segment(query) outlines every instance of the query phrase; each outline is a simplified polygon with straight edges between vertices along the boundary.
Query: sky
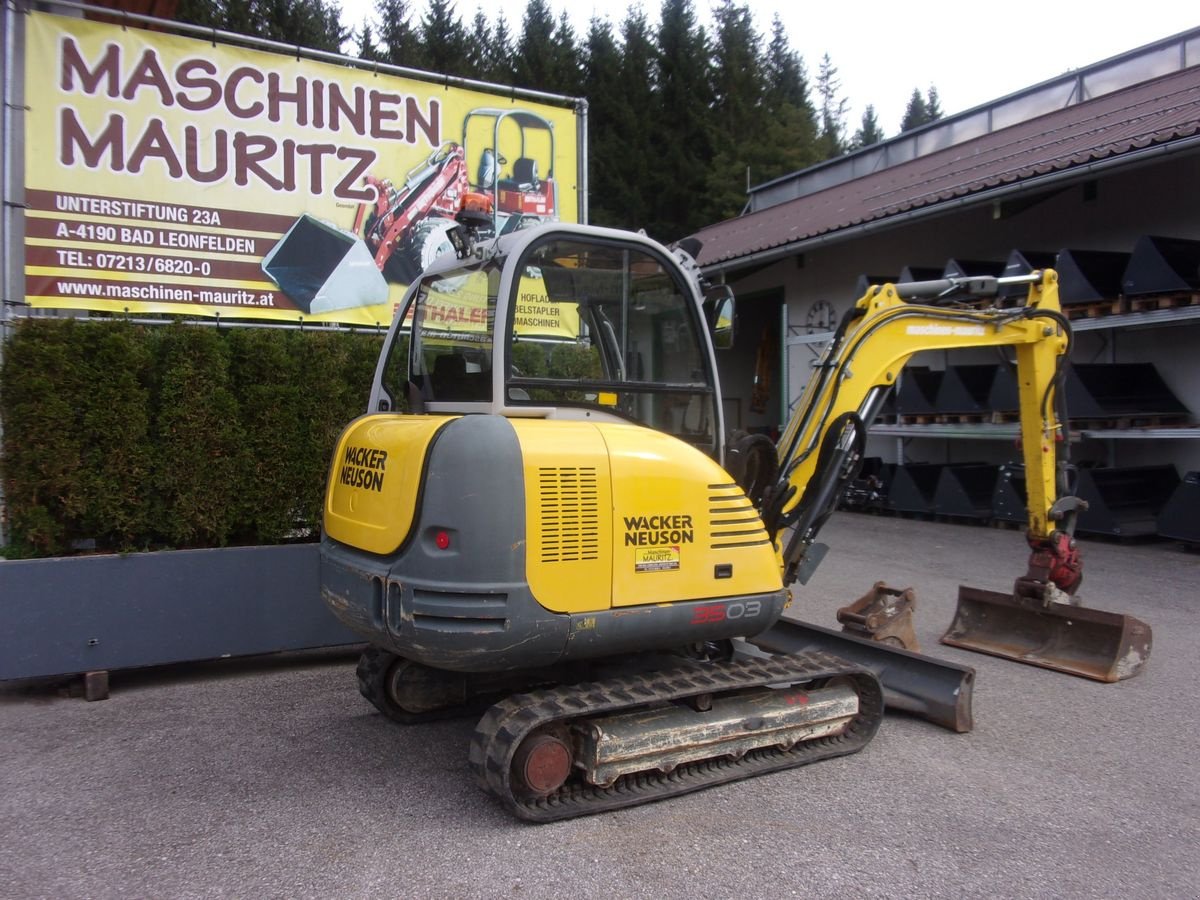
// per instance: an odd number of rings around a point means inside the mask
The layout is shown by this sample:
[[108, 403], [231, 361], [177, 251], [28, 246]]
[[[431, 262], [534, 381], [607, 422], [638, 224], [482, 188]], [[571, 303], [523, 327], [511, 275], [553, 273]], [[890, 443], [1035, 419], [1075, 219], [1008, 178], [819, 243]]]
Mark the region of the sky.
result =
[[[848, 102], [847, 133], [858, 128], [865, 106], [872, 103], [886, 136], [895, 135], [913, 89], [936, 87], [944, 115], [961, 112], [1077, 68], [1200, 25], [1200, 9], [1183, 0], [1072, 3], [1050, 0], [1012, 0], [986, 4], [969, 0], [857, 0], [814, 3], [803, 0], [747, 0], [759, 30], [768, 40], [774, 15], [780, 15], [793, 49], [801, 54], [813, 83], [823, 55], [828, 53], [841, 81], [841, 94]], [[593, 14], [619, 25], [630, 6], [641, 6], [652, 24], [657, 22], [660, 2], [631, 3], [626, 0], [547, 0], [555, 15], [567, 8], [578, 36], [583, 37]], [[512, 31], [519, 32], [527, 0], [458, 0], [456, 10], [468, 25], [481, 5], [492, 21], [502, 11]], [[373, 12], [374, 0], [342, 0], [344, 23], [356, 29]], [[711, 25], [709, 0], [697, 0], [694, 7], [703, 24]], [[411, 0], [418, 20], [425, 10], [424, 0]]]

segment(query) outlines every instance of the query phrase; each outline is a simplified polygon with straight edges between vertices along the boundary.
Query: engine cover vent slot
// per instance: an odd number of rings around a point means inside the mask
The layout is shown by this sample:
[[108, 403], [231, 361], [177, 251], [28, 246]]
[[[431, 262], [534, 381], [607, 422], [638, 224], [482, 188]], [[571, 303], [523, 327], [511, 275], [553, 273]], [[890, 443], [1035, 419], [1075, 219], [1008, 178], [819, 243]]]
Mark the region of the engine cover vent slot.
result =
[[507, 594], [473, 594], [414, 589], [412, 600], [412, 616], [414, 629], [447, 633], [480, 633], [503, 632], [507, 626]]
[[599, 487], [596, 467], [539, 467], [538, 474], [541, 563], [573, 562], [597, 559], [599, 554]]
[[716, 550], [761, 545], [769, 542], [769, 538], [761, 519], [752, 503], [737, 484], [713, 484], [708, 486], [710, 548]]

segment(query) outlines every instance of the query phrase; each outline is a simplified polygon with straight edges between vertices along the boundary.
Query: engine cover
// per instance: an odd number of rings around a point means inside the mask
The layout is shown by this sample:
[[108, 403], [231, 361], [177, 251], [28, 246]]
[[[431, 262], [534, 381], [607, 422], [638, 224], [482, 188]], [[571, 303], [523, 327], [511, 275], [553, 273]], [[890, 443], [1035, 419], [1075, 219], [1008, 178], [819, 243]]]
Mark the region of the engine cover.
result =
[[488, 671], [543, 666], [565, 659], [591, 657], [755, 634], [775, 623], [785, 603], [775, 551], [748, 499], [716, 463], [683, 442], [639, 426], [585, 421], [512, 419], [488, 415], [453, 417], [379, 415], [356, 420], [339, 441], [326, 501], [326, 532], [322, 545], [322, 596], [336, 615], [372, 643], [431, 666], [464, 671]]

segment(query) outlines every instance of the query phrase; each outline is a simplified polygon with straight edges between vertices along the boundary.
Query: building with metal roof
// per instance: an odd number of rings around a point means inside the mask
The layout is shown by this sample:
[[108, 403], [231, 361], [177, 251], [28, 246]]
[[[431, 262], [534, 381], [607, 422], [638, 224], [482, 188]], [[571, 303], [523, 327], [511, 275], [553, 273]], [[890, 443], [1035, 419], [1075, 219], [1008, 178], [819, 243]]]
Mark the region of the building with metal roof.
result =
[[[1072, 423], [1085, 462], [1098, 466], [1173, 465], [1181, 475], [1200, 466], [1200, 363], [1195, 354], [1200, 326], [1200, 27], [1093, 64], [851, 154], [752, 188], [742, 215], [701, 229], [699, 263], [709, 277], [730, 282], [739, 298], [739, 346], [722, 362], [730, 426], [767, 430], [784, 422], [835, 319], [858, 298], [868, 282], [915, 280], [955, 268], [997, 274], [1016, 260], [1033, 260], [1033, 268], [1086, 258], [1098, 252], [1130, 255], [1139, 242], [1151, 242], [1179, 280], [1176, 288], [1153, 302], [1135, 302], [1118, 279], [1105, 289], [1106, 295], [1075, 310], [1073, 363], [1151, 364], [1187, 411], [1181, 416]], [[901, 460], [1001, 459], [1010, 452], [1013, 427], [1002, 423], [896, 423], [876, 426], [871, 450]], [[942, 370], [964, 358], [926, 353], [913, 363]]]

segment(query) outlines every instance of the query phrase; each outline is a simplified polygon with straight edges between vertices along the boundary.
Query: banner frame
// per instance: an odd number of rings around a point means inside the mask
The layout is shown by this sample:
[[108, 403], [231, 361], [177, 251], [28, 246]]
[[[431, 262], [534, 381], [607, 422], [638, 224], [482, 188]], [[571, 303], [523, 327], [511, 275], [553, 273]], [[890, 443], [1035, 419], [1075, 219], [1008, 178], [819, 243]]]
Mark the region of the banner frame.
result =
[[[235, 52], [240, 49], [287, 56], [290, 60], [319, 62], [371, 76], [384, 75], [411, 80], [441, 91], [452, 88], [484, 94], [508, 104], [523, 100], [563, 110], [574, 126], [574, 148], [565, 158], [574, 157], [575, 176], [568, 194], [574, 193], [564, 211], [573, 211], [575, 220], [585, 225], [589, 220], [587, 170], [588, 104], [585, 98], [523, 88], [385, 63], [368, 61], [338, 52], [327, 51], [129, 12], [68, 0], [11, 0], [5, 6], [5, 67], [6, 71], [4, 223], [3, 247], [6, 306], [0, 321], [0, 333], [5, 329], [6, 320], [32, 310], [26, 294], [27, 236], [26, 211], [34, 201], [26, 194], [28, 174], [24, 168], [28, 112], [25, 73], [28, 40], [25, 24], [32, 13], [74, 17], [121, 28], [127, 25], [143, 27], [148, 34], [156, 32], [219, 44]], [[72, 315], [87, 315], [90, 309], [104, 314], [105, 309], [90, 307], [87, 302], [58, 304], [44, 297], [36, 301], [37, 310], [49, 313], [58, 309]], [[175, 318], [193, 315], [195, 310], [141, 310]], [[244, 318], [255, 318], [253, 311], [243, 310]], [[126, 311], [138, 315], [137, 308]]]

